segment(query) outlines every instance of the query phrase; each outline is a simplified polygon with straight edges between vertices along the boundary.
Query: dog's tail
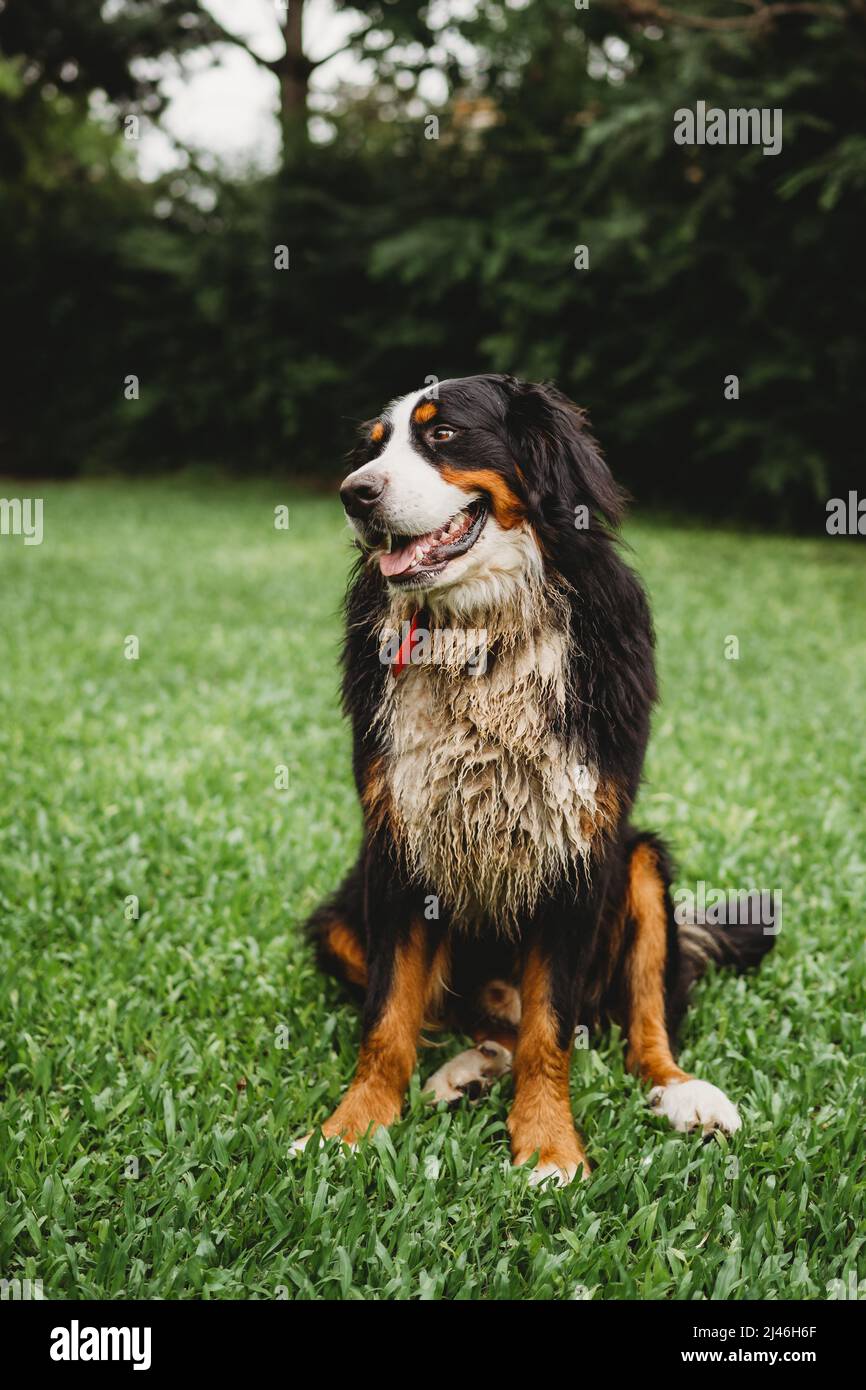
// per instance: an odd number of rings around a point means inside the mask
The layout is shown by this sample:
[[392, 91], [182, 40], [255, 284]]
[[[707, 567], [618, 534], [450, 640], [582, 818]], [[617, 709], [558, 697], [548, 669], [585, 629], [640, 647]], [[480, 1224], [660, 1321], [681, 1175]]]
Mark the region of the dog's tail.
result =
[[692, 985], [703, 975], [710, 964], [733, 968], [739, 973], [758, 966], [774, 944], [777, 937], [762, 924], [749, 922], [733, 926], [719, 926], [699, 923], [694, 920], [677, 923], [680, 960], [680, 976], [681, 986], [687, 994]]
[[670, 1013], [675, 1024], [685, 1011], [692, 988], [711, 966], [731, 968], [738, 974], [756, 968], [775, 943], [776, 935], [760, 920], [748, 920], [732, 925], [707, 924], [694, 919], [694, 914], [678, 921], [681, 915], [677, 910], [674, 917], [676, 931], [678, 967], [670, 1003]]

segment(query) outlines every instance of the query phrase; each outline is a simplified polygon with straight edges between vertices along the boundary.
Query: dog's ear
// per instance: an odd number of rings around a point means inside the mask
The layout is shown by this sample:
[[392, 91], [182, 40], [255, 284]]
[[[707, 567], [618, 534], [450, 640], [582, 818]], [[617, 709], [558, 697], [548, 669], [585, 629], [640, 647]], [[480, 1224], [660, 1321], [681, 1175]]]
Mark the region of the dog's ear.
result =
[[591, 516], [611, 527], [619, 526], [625, 510], [625, 495], [616, 484], [586, 423], [583, 411], [558, 390], [547, 384], [530, 384], [509, 380], [505, 385], [507, 404], [506, 423], [511, 451], [519, 468], [533, 519], [539, 524], [555, 525], [560, 522], [573, 527], [576, 507], [585, 506]]

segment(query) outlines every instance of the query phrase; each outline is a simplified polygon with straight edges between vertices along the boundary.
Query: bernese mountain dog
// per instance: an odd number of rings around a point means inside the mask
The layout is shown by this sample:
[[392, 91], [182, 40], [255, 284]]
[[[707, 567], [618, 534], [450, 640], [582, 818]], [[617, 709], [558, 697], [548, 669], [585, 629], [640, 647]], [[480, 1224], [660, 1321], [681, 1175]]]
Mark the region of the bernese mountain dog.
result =
[[624, 502], [579, 409], [556, 389], [494, 374], [446, 381], [396, 400], [366, 425], [340, 494], [360, 551], [346, 600], [343, 700], [354, 733], [354, 774], [365, 820], [358, 862], [307, 924], [322, 967], [343, 979], [363, 1000], [362, 1040], [354, 1080], [320, 1133], [352, 1144], [398, 1118], [423, 1028], [442, 1027], [465, 1034], [477, 1044], [437, 1070], [428, 1087], [441, 1100], [476, 1097], [507, 1070], [513, 1072], [514, 1096], [508, 1123], [515, 1165], [535, 1161], [530, 1180], [566, 1182], [590, 1169], [569, 1105], [569, 1062], [576, 1033], [615, 1019], [627, 1040], [627, 1065], [650, 1086], [649, 1103], [679, 1130], [738, 1130], [738, 1109], [719, 1088], [678, 1068], [673, 1042], [689, 988], [710, 960], [743, 968], [756, 963], [775, 939], [756, 924], [729, 929], [676, 923], [669, 856], [660, 838], [630, 826], [656, 697], [651, 616], [643, 587], [621, 557], [615, 534]]

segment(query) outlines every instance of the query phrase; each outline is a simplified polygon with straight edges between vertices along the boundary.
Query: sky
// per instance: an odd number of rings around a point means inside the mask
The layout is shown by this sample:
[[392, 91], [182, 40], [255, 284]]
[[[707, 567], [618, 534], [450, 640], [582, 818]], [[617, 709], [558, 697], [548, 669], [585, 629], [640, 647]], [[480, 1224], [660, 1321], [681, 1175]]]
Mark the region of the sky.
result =
[[[186, 59], [182, 71], [175, 63], [166, 72], [162, 86], [171, 101], [161, 123], [184, 142], [215, 155], [228, 169], [244, 170], [252, 165], [268, 170], [276, 165], [279, 142], [276, 79], [239, 48], [227, 46]], [[241, 36], [264, 58], [276, 58], [282, 50], [279, 28], [281, 0], [206, 0], [206, 6], [227, 29]], [[357, 15], [336, 12], [329, 0], [306, 0], [304, 15], [305, 50], [313, 60], [337, 49], [358, 25]], [[156, 128], [143, 131], [139, 149], [139, 167], [144, 178], [152, 179], [178, 165], [178, 157], [170, 141]], [[339, 81], [364, 79], [365, 69], [351, 54], [341, 54], [314, 75], [312, 90], [325, 89]]]

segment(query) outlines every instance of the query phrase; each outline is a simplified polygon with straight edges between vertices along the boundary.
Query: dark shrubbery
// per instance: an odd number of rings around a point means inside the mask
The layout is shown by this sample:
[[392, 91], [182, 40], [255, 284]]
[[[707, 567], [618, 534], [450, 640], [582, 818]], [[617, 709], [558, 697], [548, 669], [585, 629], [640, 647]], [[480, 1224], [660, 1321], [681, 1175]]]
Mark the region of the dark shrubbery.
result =
[[[335, 476], [355, 423], [377, 410], [385, 398], [436, 378], [489, 369], [554, 380], [588, 409], [617, 473], [643, 501], [783, 522], [803, 520], [862, 473], [856, 439], [864, 297], [861, 269], [866, 142], [854, 124], [866, 96], [863, 25], [795, 14], [766, 31], [723, 36], [679, 27], [646, 30], [602, 4], [577, 12], [567, 0], [544, 0], [525, 9], [485, 8], [462, 26], [485, 59], [439, 115], [439, 139], [425, 139], [425, 117], [386, 87], [400, 50], [382, 58], [377, 87], [334, 113], [332, 143], [294, 148], [277, 176], [229, 184], [194, 167], [151, 187], [135, 179], [120, 136], [87, 116], [87, 91], [55, 81], [56, 53], [22, 56], [26, 36], [0, 11], [0, 137], [6, 357], [0, 463], [3, 472], [69, 475], [98, 468], [158, 470], [196, 463]], [[758, 147], [680, 147], [673, 140], [674, 110], [700, 101], [719, 107], [780, 107], [785, 121], [782, 153], [766, 157]], [[114, 95], [125, 111], [154, 96], [116, 78]], [[103, 67], [125, 71], [131, 49], [99, 54]], [[128, 373], [140, 377], [140, 400], [123, 397]], [[274, 269], [274, 247], [289, 247], [290, 270]], [[739, 377], [739, 400], [725, 400], [724, 380]], [[589, 249], [589, 270], [573, 267], [578, 244]], [[150, 35], [156, 52], [175, 42], [171, 33]]]

